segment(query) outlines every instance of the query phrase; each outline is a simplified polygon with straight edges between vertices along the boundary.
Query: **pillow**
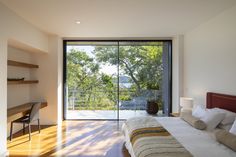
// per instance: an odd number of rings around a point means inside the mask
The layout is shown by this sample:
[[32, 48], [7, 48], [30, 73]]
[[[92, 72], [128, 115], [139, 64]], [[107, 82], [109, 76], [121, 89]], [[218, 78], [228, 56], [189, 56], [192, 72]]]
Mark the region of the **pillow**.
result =
[[224, 125], [220, 123], [218, 126], [218, 128], [228, 131], [231, 129], [232, 125], [233, 124], [228, 124]]
[[236, 113], [223, 109], [217, 108], [213, 108], [219, 112], [224, 113], [226, 114], [224, 119], [222, 120], [221, 124], [225, 125], [228, 124], [232, 124], [234, 121], [236, 117]]
[[236, 135], [236, 118], [229, 132], [235, 135]]
[[206, 124], [201, 120], [200, 119], [193, 116], [192, 116], [191, 112], [181, 112], [180, 117], [185, 121], [192, 126], [197, 129], [204, 130], [206, 128]]
[[215, 133], [215, 134], [217, 141], [218, 141], [228, 147], [235, 151], [236, 151], [236, 135], [233, 134], [224, 130], [220, 130]]
[[197, 118], [201, 118], [199, 119], [203, 118], [206, 112], [206, 110], [202, 107], [199, 105], [193, 110], [192, 115]]
[[206, 123], [207, 127], [207, 130], [211, 131], [216, 128], [217, 125], [224, 119], [225, 115], [225, 113], [221, 113], [216, 111], [217, 110], [209, 109], [208, 109], [205, 114], [203, 118], [201, 118], [202, 121]]

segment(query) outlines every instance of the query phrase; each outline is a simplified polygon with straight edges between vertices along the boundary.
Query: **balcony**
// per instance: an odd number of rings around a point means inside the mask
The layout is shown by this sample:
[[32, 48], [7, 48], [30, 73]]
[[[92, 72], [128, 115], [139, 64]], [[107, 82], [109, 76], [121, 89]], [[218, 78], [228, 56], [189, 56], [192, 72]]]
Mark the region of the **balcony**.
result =
[[[136, 116], [147, 116], [146, 109], [147, 101], [147, 97], [153, 96], [157, 97], [161, 97], [160, 95], [160, 91], [156, 90], [142, 90], [142, 91], [139, 96], [136, 95], [136, 91], [124, 91], [120, 90], [120, 92], [119, 96], [120, 100], [118, 101], [117, 102], [117, 98], [110, 99], [106, 97], [103, 96], [109, 91], [96, 91], [92, 94], [89, 96], [85, 92], [81, 92], [78, 90], [74, 90], [70, 89], [68, 95], [69, 95], [67, 105], [68, 103], [66, 114], [66, 118], [69, 119], [117, 119], [119, 113], [119, 118], [121, 119], [125, 119]], [[161, 115], [163, 111], [159, 110], [159, 115]], [[118, 91], [114, 90], [113, 92], [115, 93]], [[160, 110], [163, 106], [159, 106]], [[119, 105], [115, 104], [119, 103]]]

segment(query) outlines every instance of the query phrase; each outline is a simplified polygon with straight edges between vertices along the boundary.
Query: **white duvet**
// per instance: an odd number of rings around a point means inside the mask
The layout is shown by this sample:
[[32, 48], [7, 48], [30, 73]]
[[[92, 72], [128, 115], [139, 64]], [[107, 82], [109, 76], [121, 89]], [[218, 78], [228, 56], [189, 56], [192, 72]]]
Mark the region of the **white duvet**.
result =
[[[216, 140], [213, 132], [210, 132], [198, 130], [194, 128], [181, 119], [180, 118], [172, 117], [160, 117], [156, 118], [159, 123], [163, 125], [163, 127], [167, 129], [172, 135], [173, 136], [195, 157], [236, 157], [236, 152], [235, 152], [223, 145], [217, 142]], [[125, 145], [129, 152], [132, 157], [135, 157], [132, 149], [131, 144], [129, 141], [129, 137], [125, 131], [125, 135], [126, 143]]]

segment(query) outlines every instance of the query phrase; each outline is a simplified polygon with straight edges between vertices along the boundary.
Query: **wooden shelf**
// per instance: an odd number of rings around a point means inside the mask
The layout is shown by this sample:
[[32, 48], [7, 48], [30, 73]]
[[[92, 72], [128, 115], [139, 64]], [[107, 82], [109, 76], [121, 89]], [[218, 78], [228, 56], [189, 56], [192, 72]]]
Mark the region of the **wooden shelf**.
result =
[[11, 60], [8, 60], [8, 65], [11, 66], [23, 67], [28, 68], [39, 68], [39, 66], [34, 64], [25, 63]]
[[[33, 104], [38, 103], [36, 102], [31, 102], [23, 104], [22, 104], [18, 106], [17, 106], [7, 109], [7, 117], [13, 116], [14, 115], [20, 113], [26, 114], [31, 108]], [[41, 102], [41, 108], [47, 107], [48, 103], [47, 105], [47, 102]]]
[[36, 84], [40, 81], [36, 80], [26, 80], [22, 81], [7, 81], [8, 86], [9, 85], [18, 84]]

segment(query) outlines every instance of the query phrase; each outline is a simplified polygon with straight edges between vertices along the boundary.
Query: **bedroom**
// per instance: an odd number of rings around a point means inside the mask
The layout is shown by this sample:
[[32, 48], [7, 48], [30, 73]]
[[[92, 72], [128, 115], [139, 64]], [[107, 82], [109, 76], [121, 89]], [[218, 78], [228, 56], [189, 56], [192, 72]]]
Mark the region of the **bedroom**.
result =
[[[1, 87], [0, 98], [1, 111], [0, 132], [0, 154], [5, 154], [7, 151], [7, 138], [9, 134], [9, 123], [7, 119], [7, 108], [9, 108], [9, 100], [14, 105], [18, 105], [26, 102], [38, 100], [42, 101], [47, 100], [48, 106], [40, 110], [41, 125], [62, 125], [63, 113], [63, 40], [172, 40], [172, 112], [180, 112], [179, 100], [182, 96], [194, 98], [194, 105], [206, 105], [206, 92], [222, 93], [232, 95], [236, 95], [236, 90], [234, 83], [236, 80], [236, 75], [234, 72], [236, 53], [235, 54], [236, 24], [235, 18], [236, 12], [236, 2], [233, 0], [219, 0], [197, 1], [181, 0], [178, 3], [173, 0], [163, 1], [165, 0], [136, 1], [132, 0], [126, 1], [99, 1], [91, 2], [87, 1], [61, 0], [59, 2], [54, 0], [49, 1], [9, 0], [1, 0], [0, 7], [1, 26], [0, 41], [0, 60], [1, 68], [0, 83]], [[23, 69], [23, 72], [16, 71], [16, 76], [18, 77], [25, 73], [30, 79], [38, 79], [39, 83], [35, 85], [14, 86], [8, 87], [7, 82], [8, 74], [8, 68], [7, 63], [8, 57], [17, 60], [39, 65], [38, 69]], [[16, 47], [15, 52], [9, 52], [13, 47]], [[27, 133], [24, 137], [26, 141], [28, 137]], [[23, 51], [29, 51], [34, 53], [26, 53]], [[76, 24], [75, 21], [80, 21], [80, 24]], [[33, 133], [32, 138], [38, 135]], [[103, 127], [103, 121], [99, 121]]]

